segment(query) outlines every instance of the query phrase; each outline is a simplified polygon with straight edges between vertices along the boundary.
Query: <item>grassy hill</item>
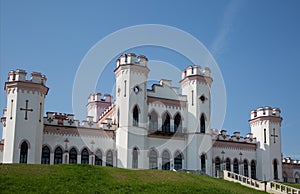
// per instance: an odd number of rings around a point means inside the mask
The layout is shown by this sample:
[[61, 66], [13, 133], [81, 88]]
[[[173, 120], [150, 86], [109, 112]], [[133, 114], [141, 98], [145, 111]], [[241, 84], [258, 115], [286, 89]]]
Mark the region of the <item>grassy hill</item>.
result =
[[244, 193], [262, 193], [248, 188], [239, 184], [209, 177], [169, 171], [153, 170], [133, 170], [94, 166], [88, 165], [24, 165], [18, 164], [8, 165], [0, 165], [0, 193], [49, 193]]

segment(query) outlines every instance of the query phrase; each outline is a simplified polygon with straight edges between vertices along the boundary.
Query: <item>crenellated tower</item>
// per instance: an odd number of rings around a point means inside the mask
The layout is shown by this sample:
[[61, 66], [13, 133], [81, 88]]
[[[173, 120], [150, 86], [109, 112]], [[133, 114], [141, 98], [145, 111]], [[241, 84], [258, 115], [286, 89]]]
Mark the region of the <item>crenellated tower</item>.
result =
[[[134, 167], [131, 160], [132, 150], [134, 147], [140, 150], [145, 150], [144, 147], [145, 136], [147, 133], [146, 126], [147, 128], [147, 113], [148, 109], [147, 104], [147, 82], [149, 70], [147, 66], [148, 59], [144, 56], [137, 56], [133, 53], [121, 55], [117, 62], [117, 67], [114, 72], [116, 76], [116, 115], [118, 128], [116, 132], [116, 145], [118, 153], [118, 167], [130, 168]], [[140, 169], [144, 163], [140, 160], [140, 164], [136, 164]], [[133, 145], [133, 142], [139, 142], [139, 145]]]
[[[188, 66], [182, 73], [182, 80], [180, 81], [182, 90], [182, 94], [187, 96], [188, 122], [187, 131], [188, 135], [187, 146], [187, 168], [190, 170], [197, 170], [201, 169], [204, 170], [201, 166], [204, 162], [203, 160], [201, 163], [200, 159], [202, 155], [206, 158], [205, 165], [208, 170], [211, 162], [211, 156], [210, 149], [212, 145], [210, 130], [210, 102], [211, 104], [210, 90], [212, 82], [212, 78], [210, 76], [211, 71], [208, 67], [202, 68], [199, 66]], [[205, 170], [207, 174], [211, 172]]]
[[26, 79], [26, 72], [22, 70], [18, 70], [14, 71], [9, 71], [8, 80], [5, 84], [5, 89], [7, 96], [7, 107], [5, 115], [5, 128], [3, 128], [3, 136], [4, 142], [3, 163], [41, 163], [41, 156], [43, 133], [43, 123], [44, 101], [46, 94], [47, 96], [48, 89], [46, 86], [46, 77], [40, 73], [32, 72], [30, 80]]
[[282, 181], [282, 174], [281, 141], [281, 126], [282, 118], [280, 114], [281, 113], [279, 108], [273, 108], [266, 106], [267, 107], [262, 107], [255, 110], [251, 111], [251, 117], [249, 122], [253, 136], [257, 138], [258, 145], [257, 146], [257, 179], [264, 180], [268, 181], [273, 180], [277, 180]]
[[87, 108], [88, 116], [89, 116], [93, 117], [93, 121], [96, 122], [97, 122], [102, 113], [110, 106], [111, 106], [112, 102], [112, 96], [109, 94], [104, 94], [104, 98], [101, 98], [101, 93], [92, 93], [94, 94], [90, 94], [89, 98], [88, 96], [88, 101]]

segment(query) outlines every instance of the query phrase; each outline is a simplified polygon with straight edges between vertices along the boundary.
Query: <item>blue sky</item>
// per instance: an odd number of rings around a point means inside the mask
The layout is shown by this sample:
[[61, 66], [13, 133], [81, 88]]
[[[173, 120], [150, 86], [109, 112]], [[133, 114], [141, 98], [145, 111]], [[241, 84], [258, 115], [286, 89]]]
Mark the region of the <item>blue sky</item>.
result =
[[[300, 93], [299, 89], [300, 57], [300, 1], [293, 0], [285, 1], [227, 1], [223, 0], [217, 1], [97, 1], [29, 1], [0, 0], [0, 82], [3, 86], [9, 70], [14, 69], [24, 69], [29, 72], [38, 71], [46, 74], [48, 79], [47, 84], [50, 90], [46, 98], [45, 110], [72, 113], [72, 90], [74, 78], [79, 65], [85, 55], [93, 45], [106, 36], [117, 30], [134, 25], [145, 24], [160, 24], [172, 26], [188, 32], [204, 44], [212, 54], [219, 66], [225, 83], [227, 96], [227, 108], [225, 120], [223, 127], [230, 134], [235, 131], [240, 131], [244, 134], [248, 133], [250, 129], [248, 122], [250, 111], [261, 106], [279, 107], [282, 111], [283, 120], [282, 127], [282, 148], [284, 155], [300, 159], [300, 144], [299, 103]], [[189, 65], [189, 61], [173, 52], [158, 47], [146, 47], [133, 50], [152, 59], [166, 61], [173, 64], [181, 69]], [[97, 85], [97, 91], [104, 93], [111, 92], [114, 79], [113, 71], [115, 63], [110, 63], [106, 69], [105, 83], [100, 79]], [[0, 96], [0, 107], [4, 108], [6, 104], [6, 97], [3, 89]]]

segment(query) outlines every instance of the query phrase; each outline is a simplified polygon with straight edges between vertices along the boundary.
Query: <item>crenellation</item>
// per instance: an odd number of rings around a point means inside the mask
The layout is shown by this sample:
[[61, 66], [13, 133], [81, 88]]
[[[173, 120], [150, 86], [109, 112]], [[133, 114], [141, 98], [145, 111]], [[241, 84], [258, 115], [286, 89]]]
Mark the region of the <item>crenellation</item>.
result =
[[260, 117], [272, 116], [273, 117], [281, 117], [280, 114], [281, 112], [279, 108], [273, 108], [269, 106], [264, 106], [266, 107], [261, 107], [255, 110], [252, 110], [250, 114], [250, 118], [253, 119]]
[[148, 61], [147, 57], [143, 56], [144, 55], [139, 55], [138, 57], [133, 53], [129, 53], [127, 54], [122, 54], [116, 61], [117, 67], [119, 67], [121, 65], [139, 65], [145, 67], [147, 67], [147, 63]]
[[234, 135], [227, 135], [227, 131], [226, 130], [222, 130], [218, 132], [217, 133], [217, 140], [226, 141], [235, 142], [252, 143], [256, 143], [256, 138], [253, 138], [253, 134], [252, 133], [248, 133], [246, 136], [247, 137], [242, 137], [240, 133], [240, 132], [237, 131], [232, 134]]
[[211, 76], [211, 72], [210, 68], [206, 67], [201, 68], [203, 67], [196, 65], [194, 66], [189, 66], [184, 70], [182, 72], [182, 80], [187, 77], [191, 76], [198, 75], [206, 77], [210, 77]]

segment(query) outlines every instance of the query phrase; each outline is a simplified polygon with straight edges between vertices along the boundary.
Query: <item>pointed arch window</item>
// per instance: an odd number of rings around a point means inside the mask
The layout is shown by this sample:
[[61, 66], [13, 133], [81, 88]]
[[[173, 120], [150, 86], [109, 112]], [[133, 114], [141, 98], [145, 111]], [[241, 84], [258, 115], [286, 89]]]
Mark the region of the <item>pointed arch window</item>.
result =
[[135, 148], [134, 147], [133, 151], [132, 155], [133, 153], [132, 160], [132, 168], [138, 168], [138, 150], [139, 149]]
[[155, 150], [151, 150], [149, 154], [149, 168], [152, 169], [157, 169], [157, 165], [158, 161], [157, 156], [157, 152]]
[[206, 171], [206, 159], [205, 154], [202, 154], [201, 157], [201, 171], [205, 173]]
[[149, 116], [149, 130], [156, 131], [158, 128], [158, 116], [156, 112], [154, 111], [153, 110]]
[[28, 153], [28, 144], [24, 141], [21, 145], [20, 156], [20, 161], [18, 162], [22, 163], [26, 163], [25, 164], [27, 163]]
[[106, 166], [108, 166], [112, 167], [113, 165], [113, 153], [110, 149], [106, 154]]
[[135, 106], [133, 110], [133, 126], [138, 126], [139, 120], [139, 111], [137, 106]]
[[162, 129], [163, 132], [170, 132], [170, 115], [167, 113], [166, 112], [163, 118], [163, 122]]
[[59, 147], [58, 146], [55, 150], [54, 155], [54, 164], [62, 164], [62, 160], [63, 154], [62, 149]]
[[102, 152], [99, 150], [97, 150], [95, 156], [95, 165], [103, 166], [102, 165]]
[[252, 179], [256, 179], [256, 164], [254, 160], [252, 160], [251, 163], [251, 177]]
[[164, 151], [162, 155], [162, 170], [170, 170], [170, 153], [169, 155], [168, 151]]
[[81, 153], [81, 164], [89, 164], [89, 153], [87, 149], [85, 148], [84, 148]]
[[178, 132], [181, 133], [182, 131], [182, 120], [180, 114], [179, 113], [175, 116], [174, 121], [174, 132]]
[[174, 168], [175, 170], [179, 170], [182, 169], [182, 158], [183, 160], [182, 154], [178, 152], [176, 155], [176, 157], [174, 159]]
[[234, 159], [233, 165], [233, 169], [234, 173], [240, 174], [239, 173], [239, 164], [238, 159]]
[[77, 164], [77, 152], [75, 148], [72, 148], [69, 153], [69, 164]]
[[200, 131], [201, 133], [205, 133], [205, 129], [206, 131], [205, 126], [205, 118], [204, 114], [202, 114], [200, 120]]
[[227, 171], [231, 171], [231, 162], [229, 158], [227, 158], [226, 161], [226, 169]]
[[278, 180], [278, 163], [276, 159], [275, 159], [273, 163], [274, 179], [277, 180]]
[[217, 177], [218, 170], [219, 172], [221, 169], [221, 162], [219, 157], [218, 156], [215, 160], [215, 176]]
[[48, 146], [44, 146], [42, 149], [42, 153], [41, 164], [50, 164], [50, 148], [49, 150]]
[[248, 169], [248, 162], [245, 158], [244, 163], [244, 176], [248, 177], [249, 176]]

